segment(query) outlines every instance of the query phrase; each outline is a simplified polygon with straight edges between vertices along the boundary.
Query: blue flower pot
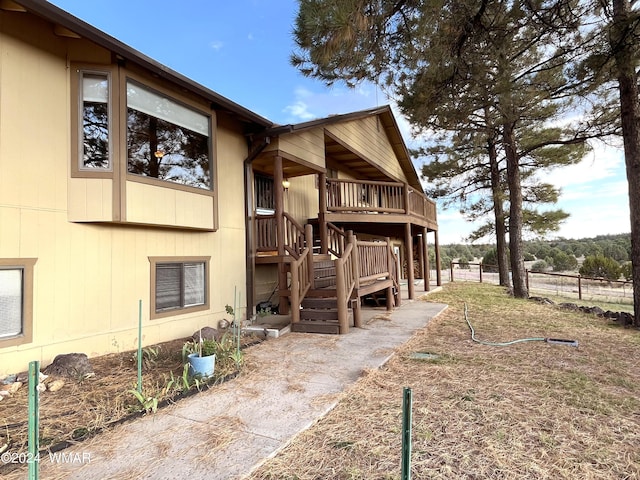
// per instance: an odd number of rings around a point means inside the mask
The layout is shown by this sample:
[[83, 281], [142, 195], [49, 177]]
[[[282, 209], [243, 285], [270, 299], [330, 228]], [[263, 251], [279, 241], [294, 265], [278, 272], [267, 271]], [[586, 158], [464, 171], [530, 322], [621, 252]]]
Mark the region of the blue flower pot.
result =
[[216, 355], [214, 354], [209, 356], [201, 357], [198, 356], [198, 353], [193, 353], [188, 355], [189, 371], [190, 376], [200, 376], [204, 378], [213, 376], [215, 367], [215, 363]]

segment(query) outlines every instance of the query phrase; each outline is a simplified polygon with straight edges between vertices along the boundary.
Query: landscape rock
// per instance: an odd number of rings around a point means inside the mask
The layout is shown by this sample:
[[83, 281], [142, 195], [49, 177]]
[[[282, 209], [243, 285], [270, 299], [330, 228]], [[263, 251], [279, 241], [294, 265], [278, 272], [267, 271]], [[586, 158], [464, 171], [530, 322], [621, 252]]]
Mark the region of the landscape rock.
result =
[[56, 356], [51, 364], [42, 370], [45, 373], [49, 375], [53, 375], [75, 379], [86, 378], [94, 375], [93, 369], [86, 354], [82, 353], [70, 353]]
[[8, 390], [5, 388], [2, 389], [8, 391], [12, 394], [18, 391], [23, 384], [22, 382], [15, 382], [9, 385], [8, 386]]
[[564, 302], [566, 303], [560, 303], [558, 306], [561, 308], [568, 310], [574, 311], [578, 311], [579, 309], [578, 305], [574, 303], [570, 303]]
[[220, 341], [224, 333], [217, 329], [212, 327], [206, 326], [201, 329], [194, 332], [192, 338], [194, 342], [199, 342], [201, 334], [202, 340], [213, 340]]
[[64, 380], [60, 379], [57, 379], [47, 384], [47, 390], [52, 391], [50, 392], [55, 392], [61, 389], [65, 384]]
[[551, 300], [545, 297], [540, 297], [534, 296], [529, 298], [531, 299], [529, 300], [535, 301], [542, 304], [549, 305], [555, 305], [555, 303]]

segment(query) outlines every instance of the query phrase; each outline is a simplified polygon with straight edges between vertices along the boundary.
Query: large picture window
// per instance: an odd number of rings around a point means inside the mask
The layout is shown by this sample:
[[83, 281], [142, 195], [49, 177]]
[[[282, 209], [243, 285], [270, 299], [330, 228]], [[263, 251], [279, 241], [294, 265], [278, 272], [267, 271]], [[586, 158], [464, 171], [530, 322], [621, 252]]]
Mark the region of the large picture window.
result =
[[111, 166], [110, 156], [111, 152], [110, 143], [110, 100], [109, 74], [88, 72], [82, 71], [80, 85], [82, 102], [81, 109], [80, 141], [79, 150], [80, 156], [79, 161], [81, 170], [109, 170]]
[[208, 267], [209, 257], [176, 260], [164, 258], [150, 258], [152, 271], [152, 291], [153, 317], [160, 317], [208, 308], [207, 288], [208, 284]]
[[33, 274], [33, 267], [36, 259], [20, 259], [12, 260], [0, 259], [0, 347], [30, 342], [31, 338], [32, 314]]
[[188, 186], [210, 190], [212, 185], [210, 145], [209, 139], [210, 125], [209, 117], [129, 80], [127, 84], [127, 133], [128, 173], [155, 178]]

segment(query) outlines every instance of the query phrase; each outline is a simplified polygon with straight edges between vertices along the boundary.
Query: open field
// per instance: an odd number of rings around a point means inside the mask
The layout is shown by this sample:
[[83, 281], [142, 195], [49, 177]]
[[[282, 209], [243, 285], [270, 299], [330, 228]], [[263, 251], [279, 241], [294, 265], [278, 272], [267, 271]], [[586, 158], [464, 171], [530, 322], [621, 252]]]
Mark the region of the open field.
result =
[[[428, 301], [447, 303], [451, 306], [416, 335], [380, 370], [363, 372], [363, 377], [344, 394], [336, 408], [253, 474], [251, 480], [364, 479], [400, 479], [402, 391], [406, 385], [413, 391], [412, 474], [415, 479], [476, 479], [480, 478], [537, 479], [640, 479], [640, 331], [611, 324], [603, 319], [508, 297], [500, 287], [484, 284], [456, 282], [427, 297]], [[491, 347], [472, 342], [464, 314], [464, 303], [478, 338], [495, 342], [534, 337], [548, 337], [578, 340], [578, 348], [536, 341], [519, 343], [506, 347]], [[411, 357], [416, 353], [437, 354], [437, 359], [419, 360]]]
[[[569, 302], [587, 306], [598, 306], [604, 310], [621, 311], [633, 313], [633, 289], [630, 282], [609, 282], [602, 280], [590, 280], [583, 278], [578, 286], [577, 271], [572, 279], [571, 275], [551, 274], [543, 274], [528, 271], [528, 277], [529, 291], [532, 296], [540, 296], [550, 298], [556, 303]], [[469, 269], [454, 268], [454, 281], [480, 281], [480, 273], [478, 264], [471, 264]], [[491, 272], [482, 272], [482, 283], [499, 284], [498, 274]], [[450, 281], [451, 275], [450, 271], [443, 271], [443, 280]], [[579, 290], [583, 299], [579, 300]]]

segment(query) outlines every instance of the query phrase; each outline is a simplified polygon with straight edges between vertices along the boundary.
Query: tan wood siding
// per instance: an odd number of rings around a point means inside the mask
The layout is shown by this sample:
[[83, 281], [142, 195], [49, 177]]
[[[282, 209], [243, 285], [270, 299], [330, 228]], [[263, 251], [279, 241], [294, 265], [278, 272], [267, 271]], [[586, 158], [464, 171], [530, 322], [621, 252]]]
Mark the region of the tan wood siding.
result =
[[367, 160], [372, 162], [394, 178], [400, 181], [406, 181], [406, 177], [403, 172], [399, 164], [395, 153], [384, 131], [383, 127], [378, 121], [377, 117], [369, 117], [361, 119], [341, 123], [333, 124], [326, 127], [327, 131], [337, 137], [355, 153], [361, 155]]

